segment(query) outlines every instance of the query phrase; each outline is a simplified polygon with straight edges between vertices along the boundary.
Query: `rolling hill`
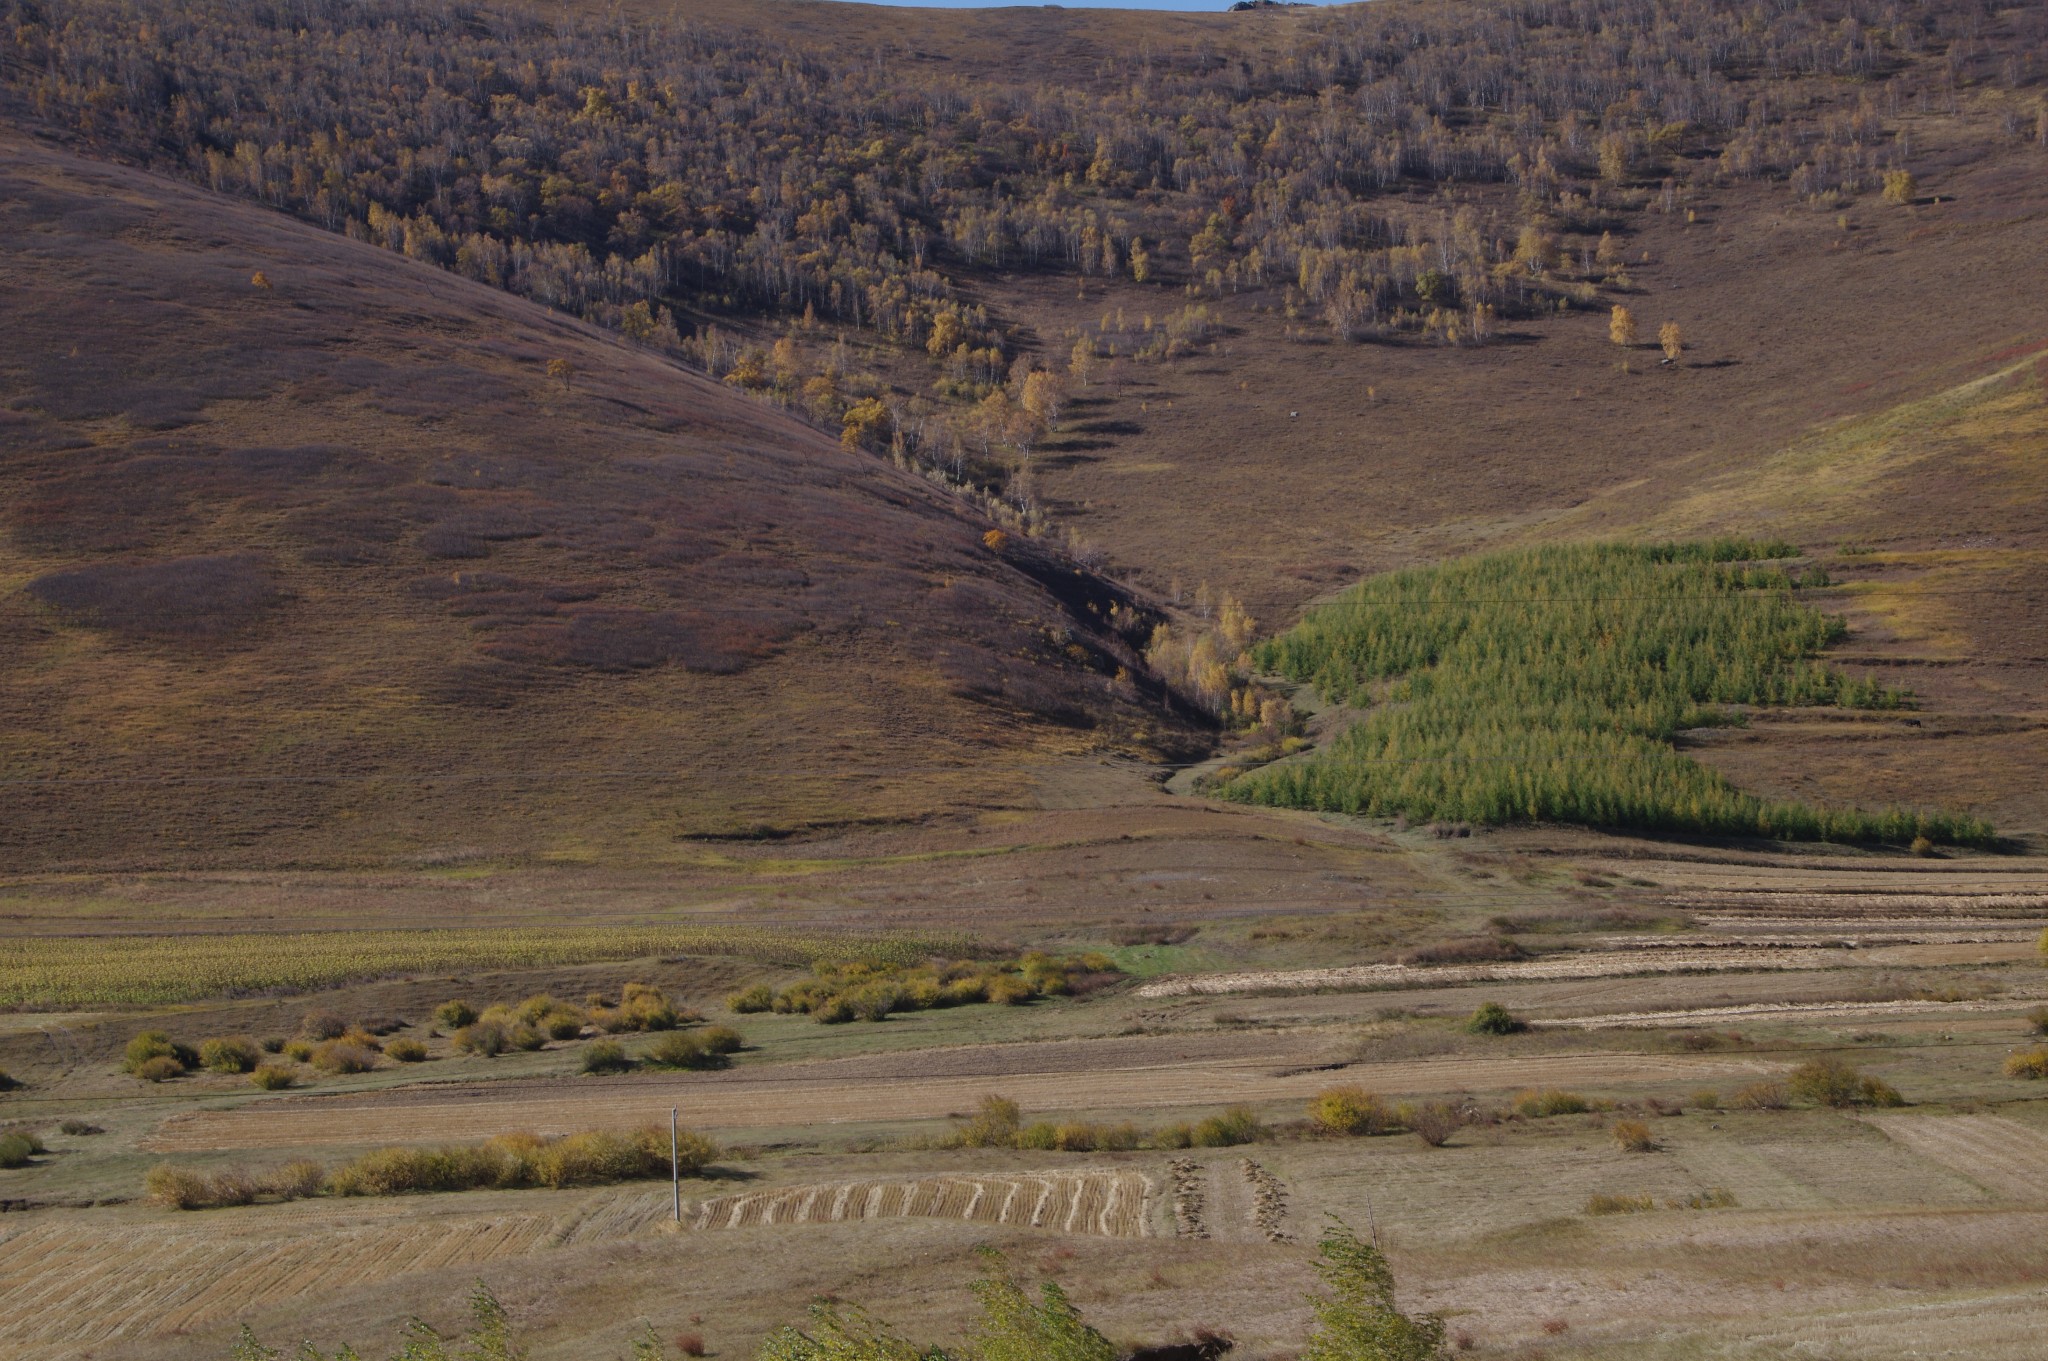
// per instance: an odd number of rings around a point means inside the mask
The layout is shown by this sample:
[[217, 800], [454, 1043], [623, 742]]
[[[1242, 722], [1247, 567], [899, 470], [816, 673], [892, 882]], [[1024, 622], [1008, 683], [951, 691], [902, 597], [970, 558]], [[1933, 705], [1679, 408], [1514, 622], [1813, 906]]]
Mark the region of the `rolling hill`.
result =
[[999, 797], [1017, 768], [1056, 752], [1178, 740], [1190, 730], [1128, 676], [1143, 669], [1106, 617], [1129, 597], [1018, 537], [990, 548], [987, 525], [927, 483], [580, 322], [255, 207], [11, 137], [0, 146], [6, 306], [0, 624], [10, 641], [0, 662], [0, 852], [13, 867], [356, 863], [481, 853], [574, 858], [625, 848], [657, 858], [679, 838], [918, 817]]

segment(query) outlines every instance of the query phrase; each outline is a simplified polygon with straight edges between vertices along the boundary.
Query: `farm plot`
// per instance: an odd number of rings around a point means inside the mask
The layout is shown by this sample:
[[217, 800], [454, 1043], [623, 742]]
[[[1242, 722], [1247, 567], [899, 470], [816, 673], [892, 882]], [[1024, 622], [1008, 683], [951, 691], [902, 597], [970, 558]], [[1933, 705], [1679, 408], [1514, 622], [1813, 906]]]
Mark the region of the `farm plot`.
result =
[[1992, 1191], [2009, 1198], [2033, 1202], [2048, 1200], [2048, 1135], [2011, 1119], [1992, 1115], [1916, 1116], [1874, 1117], [1871, 1122], [1892, 1139], [1919, 1154], [1951, 1168]]
[[928, 1217], [1047, 1229], [1068, 1233], [1130, 1238], [1149, 1236], [1152, 1181], [1137, 1171], [1099, 1168], [1010, 1174], [885, 1179], [790, 1187], [724, 1196], [702, 1202], [688, 1222], [694, 1230], [722, 1229], [781, 1224], [832, 1223], [898, 1217]]
[[85, 1214], [46, 1219], [0, 1238], [0, 1354], [23, 1358], [55, 1349], [181, 1332], [303, 1295], [445, 1267], [465, 1266], [638, 1233], [667, 1215], [667, 1196], [636, 1191], [593, 1194], [568, 1211], [410, 1218], [374, 1206], [364, 1213], [337, 1212], [332, 1203], [219, 1212], [171, 1222], [101, 1221]]
[[1157, 998], [1202, 994], [1321, 989], [1407, 989], [1482, 982], [1510, 982], [1708, 972], [1822, 970], [1858, 963], [1852, 950], [1828, 948], [1762, 948], [1703, 944], [1673, 947], [1648, 947], [1566, 954], [1552, 958], [1471, 966], [1421, 966], [1378, 964], [1303, 969], [1231, 972], [1163, 979], [1135, 990], [1136, 997]]
[[[846, 1076], [821, 1063], [828, 1077], [796, 1064], [679, 1079], [569, 1080], [523, 1085], [515, 1092], [471, 1089], [261, 1100], [234, 1109], [191, 1111], [172, 1116], [143, 1141], [144, 1148], [164, 1152], [465, 1141], [520, 1131], [562, 1133], [591, 1128], [631, 1128], [681, 1107], [686, 1123], [700, 1129], [757, 1129], [937, 1119], [968, 1110], [990, 1091], [1000, 1091], [1032, 1111], [1077, 1112], [1226, 1106], [1237, 1102], [1304, 1101], [1334, 1080], [1331, 1068], [1277, 1070], [1269, 1058], [1094, 1067], [1022, 1073], [1003, 1072], [1001, 1046], [995, 1046], [986, 1074], [888, 1080]], [[1391, 1095], [1518, 1089], [1533, 1086], [1607, 1086], [1674, 1081], [1695, 1082], [1762, 1072], [1770, 1065], [1741, 1056], [1586, 1053], [1495, 1058], [1419, 1059], [1345, 1065], [1343, 1078]]]

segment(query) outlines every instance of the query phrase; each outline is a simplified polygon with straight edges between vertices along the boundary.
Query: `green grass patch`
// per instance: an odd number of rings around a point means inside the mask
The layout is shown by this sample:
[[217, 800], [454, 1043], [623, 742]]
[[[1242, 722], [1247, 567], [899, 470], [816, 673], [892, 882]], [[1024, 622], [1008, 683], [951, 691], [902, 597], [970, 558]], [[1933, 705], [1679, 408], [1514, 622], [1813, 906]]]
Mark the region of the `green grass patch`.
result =
[[1988, 843], [1993, 829], [1980, 819], [1942, 812], [1835, 810], [1756, 798], [1672, 747], [1681, 730], [1740, 721], [1736, 706], [1903, 707], [1910, 696], [1829, 668], [1816, 655], [1845, 634], [1845, 624], [1798, 599], [1802, 586], [1826, 584], [1824, 575], [1790, 569], [1791, 545], [1728, 539], [1687, 545], [1579, 544], [1493, 554], [1371, 578], [1255, 651], [1257, 664], [1369, 712], [1317, 756], [1260, 768], [1228, 782], [1220, 792], [1240, 801], [1365, 815], [1498, 824], [1545, 821], [1654, 830], [1846, 841]]
[[827, 959], [910, 966], [935, 955], [957, 957], [978, 952], [965, 938], [876, 937], [709, 926], [658, 926], [332, 931], [328, 932], [26, 937], [0, 941], [0, 1007], [48, 1009], [101, 1005], [161, 1005], [236, 994], [305, 991], [366, 978], [504, 968], [547, 967], [668, 955], [726, 955], [782, 965], [809, 966]]

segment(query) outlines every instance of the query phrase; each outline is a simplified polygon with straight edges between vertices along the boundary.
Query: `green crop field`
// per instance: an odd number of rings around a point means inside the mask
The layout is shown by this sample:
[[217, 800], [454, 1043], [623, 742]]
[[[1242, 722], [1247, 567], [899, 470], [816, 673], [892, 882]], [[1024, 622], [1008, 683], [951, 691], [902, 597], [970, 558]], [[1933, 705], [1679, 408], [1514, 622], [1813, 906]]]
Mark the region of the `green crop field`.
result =
[[1741, 721], [1736, 706], [1901, 707], [1910, 697], [1828, 667], [1815, 655], [1844, 634], [1843, 622], [1799, 600], [1800, 589], [1827, 583], [1817, 570], [1793, 573], [1793, 546], [1726, 539], [1678, 545], [1587, 544], [1501, 553], [1372, 578], [1256, 651], [1257, 665], [1370, 712], [1321, 754], [1252, 771], [1226, 784], [1225, 795], [1251, 803], [1490, 824], [1535, 821], [1828, 840], [1988, 842], [1993, 830], [1979, 819], [1940, 812], [1825, 809], [1752, 797], [1671, 746], [1682, 730]]

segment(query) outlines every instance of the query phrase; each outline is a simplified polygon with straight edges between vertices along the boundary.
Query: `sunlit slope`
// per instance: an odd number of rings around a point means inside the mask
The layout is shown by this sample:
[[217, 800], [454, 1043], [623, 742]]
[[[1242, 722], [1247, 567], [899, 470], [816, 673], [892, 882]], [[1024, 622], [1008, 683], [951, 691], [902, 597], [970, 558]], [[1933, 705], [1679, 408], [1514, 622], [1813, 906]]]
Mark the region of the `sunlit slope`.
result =
[[776, 412], [538, 307], [239, 202], [9, 139], [0, 148], [0, 302], [8, 335], [0, 366], [0, 854], [10, 866], [370, 862], [491, 855], [660, 857], [689, 835], [922, 816], [1015, 794], [978, 763], [1173, 736], [1119, 669], [1140, 670], [1121, 640], [1097, 625], [1114, 593], [1015, 540], [992, 550], [981, 524], [945, 495]]

